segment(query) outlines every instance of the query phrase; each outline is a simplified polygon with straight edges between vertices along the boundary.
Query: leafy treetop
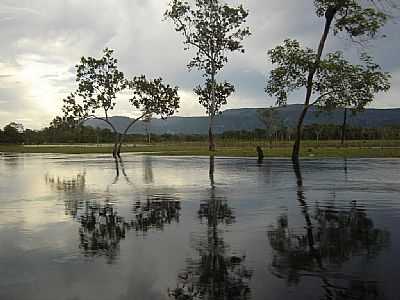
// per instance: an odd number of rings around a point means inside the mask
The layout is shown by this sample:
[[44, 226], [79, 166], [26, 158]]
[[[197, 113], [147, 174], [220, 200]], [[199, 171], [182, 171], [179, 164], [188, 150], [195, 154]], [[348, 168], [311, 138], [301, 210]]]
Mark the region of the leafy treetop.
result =
[[117, 63], [118, 63], [117, 59], [113, 57], [113, 50], [107, 48], [103, 50], [103, 56], [99, 59], [91, 57], [82, 57], [79, 65], [76, 65], [77, 71], [76, 81], [78, 82], [78, 87], [76, 94], [83, 98], [83, 110], [94, 114], [98, 108], [103, 108], [107, 119], [108, 116], [108, 111], [113, 109], [116, 103], [115, 101], [116, 95], [126, 87], [126, 82], [124, 78], [124, 74], [118, 70]]
[[[387, 91], [390, 87], [389, 81], [390, 77], [389, 73], [383, 72], [379, 66], [373, 62], [372, 58], [364, 53], [361, 57], [362, 64], [352, 64], [346, 60], [341, 52], [337, 51], [329, 54], [319, 62], [319, 67], [316, 72], [313, 80], [312, 93], [315, 97], [310, 103], [310, 105], [316, 104], [327, 109], [332, 109], [336, 107], [345, 107], [349, 106], [359, 110], [373, 100], [374, 94], [383, 91]], [[285, 105], [287, 102], [288, 93], [292, 92], [307, 85], [308, 76], [310, 67], [314, 62], [316, 54], [311, 48], [302, 48], [297, 40], [285, 40], [283, 44], [269, 51], [272, 63], [277, 65], [268, 78], [266, 90], [267, 94], [277, 97], [277, 105]]]
[[189, 69], [195, 68], [205, 71], [205, 74], [215, 74], [218, 70], [222, 69], [227, 60], [226, 51], [238, 51], [245, 52], [241, 43], [246, 36], [250, 35], [249, 29], [243, 26], [249, 13], [240, 5], [237, 7], [232, 7], [225, 4], [221, 4], [219, 0], [195, 0], [195, 5], [191, 6], [187, 1], [177, 0], [172, 0], [167, 11], [165, 13], [165, 17], [171, 19], [175, 25], [175, 30], [182, 33], [184, 37], [185, 49], [189, 49], [190, 46], [195, 47], [197, 51], [195, 56], [188, 65]]
[[384, 0], [314, 0], [314, 4], [317, 16], [329, 18], [331, 17], [335, 19], [333, 31], [335, 35], [341, 32], [345, 32], [350, 35], [351, 38], [360, 38], [364, 36], [371, 38], [375, 37], [381, 27], [386, 23], [388, 16], [379, 6], [388, 1]]
[[130, 81], [128, 83], [128, 88], [132, 90], [133, 94], [129, 101], [136, 109], [140, 109], [143, 112], [144, 116], [154, 114], [159, 116], [164, 119], [174, 114], [179, 107], [179, 102], [178, 87], [173, 87], [168, 84], [163, 83], [162, 78], [148, 79], [143, 75], [135, 77]]

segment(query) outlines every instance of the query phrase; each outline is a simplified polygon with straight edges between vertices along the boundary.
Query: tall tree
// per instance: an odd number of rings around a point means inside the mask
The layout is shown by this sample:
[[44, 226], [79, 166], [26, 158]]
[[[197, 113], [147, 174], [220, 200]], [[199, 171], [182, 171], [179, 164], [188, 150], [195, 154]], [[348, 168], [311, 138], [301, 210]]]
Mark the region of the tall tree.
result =
[[323, 59], [323, 53], [329, 33], [333, 28], [333, 34], [344, 33], [348, 34], [351, 39], [360, 41], [377, 36], [379, 30], [386, 22], [389, 16], [379, 5], [385, 1], [373, 0], [313, 0], [317, 16], [325, 18], [324, 29], [316, 52], [309, 48], [302, 48], [296, 40], [285, 40], [283, 44], [269, 51], [272, 63], [277, 65], [268, 78], [266, 91], [269, 95], [277, 97], [277, 104], [283, 104], [287, 103], [287, 94], [293, 91], [304, 87], [306, 92], [303, 110], [298, 119], [296, 138], [293, 148], [292, 157], [293, 161], [298, 162], [303, 122], [309, 107], [315, 104], [328, 107], [342, 107], [346, 106], [363, 107], [372, 101], [374, 94], [380, 91], [389, 89], [388, 74], [381, 71], [378, 65], [374, 64], [372, 58], [363, 53], [361, 57], [362, 65], [353, 65], [344, 59], [342, 53], [338, 52], [330, 53]]
[[196, 50], [196, 54], [188, 64], [188, 70], [195, 68], [203, 72], [203, 76], [206, 77], [206, 86], [208, 85], [210, 89], [210, 98], [209, 103], [206, 107], [209, 118], [208, 132], [209, 138], [209, 150], [214, 151], [215, 145], [212, 128], [214, 119], [217, 112], [217, 94], [218, 86], [216, 79], [218, 72], [222, 70], [224, 66], [228, 61], [227, 53], [237, 51], [244, 52], [242, 41], [246, 36], [251, 35], [249, 29], [244, 24], [248, 15], [248, 11], [244, 9], [242, 5], [235, 7], [222, 3], [218, 0], [194, 0], [192, 5], [186, 1], [178, 0], [172, 0], [169, 5], [169, 9], [165, 13], [165, 17], [173, 21], [176, 32], [181, 32], [184, 37], [185, 51], [193, 46]]
[[[76, 124], [80, 124], [89, 119], [97, 119], [107, 123], [114, 133], [115, 137], [115, 143], [113, 153], [114, 158], [116, 154], [119, 133], [110, 121], [109, 116], [109, 112], [113, 110], [116, 104], [117, 94], [126, 88], [126, 81], [122, 72], [118, 70], [117, 63], [117, 59], [113, 57], [113, 50], [107, 48], [103, 50], [103, 55], [101, 58], [85, 57], [81, 57], [80, 64], [76, 65], [77, 72], [75, 77], [78, 84], [77, 90], [69, 95], [64, 101], [63, 111], [65, 120], [73, 120]], [[100, 116], [96, 114], [100, 110], [104, 111], [104, 115]]]

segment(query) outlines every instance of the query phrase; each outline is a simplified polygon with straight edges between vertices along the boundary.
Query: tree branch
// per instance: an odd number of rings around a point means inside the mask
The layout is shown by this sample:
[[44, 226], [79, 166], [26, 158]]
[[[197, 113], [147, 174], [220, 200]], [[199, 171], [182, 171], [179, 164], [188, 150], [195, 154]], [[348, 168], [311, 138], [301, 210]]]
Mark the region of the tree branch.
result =
[[121, 138], [120, 137], [119, 146], [121, 147], [123, 140], [128, 131], [135, 123], [141, 119], [146, 115], [147, 115], [147, 113], [143, 113], [141, 116], [133, 120], [129, 125], [124, 131]]
[[100, 120], [108, 124], [113, 130], [116, 135], [117, 131], [113, 124], [107, 119], [101, 117], [93, 116], [95, 115], [91, 115], [89, 116], [88, 116], [81, 120], [78, 124], [78, 126], [80, 126], [85, 122], [91, 119], [95, 119]]

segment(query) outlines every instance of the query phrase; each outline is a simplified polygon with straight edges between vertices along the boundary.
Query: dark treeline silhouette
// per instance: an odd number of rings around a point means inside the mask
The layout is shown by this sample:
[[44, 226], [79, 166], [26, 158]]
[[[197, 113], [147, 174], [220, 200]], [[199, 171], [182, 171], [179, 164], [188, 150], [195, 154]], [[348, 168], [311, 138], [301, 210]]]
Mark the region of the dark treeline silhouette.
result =
[[207, 227], [205, 233], [201, 233], [197, 235], [193, 236], [192, 247], [198, 255], [198, 257], [188, 259], [186, 268], [178, 274], [177, 287], [169, 291], [170, 298], [175, 299], [186, 299], [190, 300], [199, 299], [221, 300], [226, 299], [239, 300], [250, 299], [250, 293], [249, 282], [252, 276], [252, 272], [244, 266], [245, 256], [241, 256], [233, 255], [229, 250], [229, 246], [224, 240], [222, 231], [218, 228], [220, 224], [231, 224], [235, 219], [233, 211], [229, 206], [226, 197], [217, 197], [214, 179], [214, 157], [210, 156], [210, 163], [209, 176], [211, 185], [209, 197], [206, 200], [201, 202], [198, 214], [201, 223], [206, 220]]
[[303, 280], [315, 278], [320, 280], [320, 285], [324, 295], [321, 299], [381, 299], [382, 295], [379, 289], [378, 282], [351, 274], [342, 273], [342, 266], [356, 257], [364, 257], [369, 263], [389, 244], [390, 238], [388, 231], [376, 228], [363, 207], [352, 201], [348, 207], [336, 207], [334, 203], [324, 206], [315, 205], [312, 209], [306, 198], [300, 166], [295, 164], [294, 168], [297, 182], [297, 201], [305, 224], [301, 226], [291, 228], [287, 214], [279, 216], [275, 225], [270, 226], [268, 233], [268, 238], [273, 251], [273, 258], [270, 268], [272, 273], [278, 277], [286, 280], [288, 285], [297, 285]]
[[[27, 129], [22, 132], [20, 132], [11, 126], [7, 125], [5, 130], [0, 130], [0, 143], [9, 144], [52, 144], [57, 143], [61, 144], [66, 143], [113, 143], [115, 138], [112, 132], [108, 129], [104, 129], [88, 127], [70, 128], [55, 128], [51, 126], [40, 130], [33, 130]], [[214, 136], [221, 141], [228, 140], [260, 140], [264, 139], [272, 143], [278, 141], [292, 141], [294, 130], [288, 127], [277, 128], [272, 135], [269, 130], [256, 128], [254, 131], [228, 131]], [[346, 140], [396, 140], [400, 139], [400, 126], [388, 126], [376, 128], [354, 127], [348, 126], [346, 130]], [[310, 124], [303, 127], [302, 139], [307, 140], [341, 140], [343, 134], [341, 125], [327, 124]], [[151, 134], [151, 143], [166, 142], [202, 142], [207, 141], [207, 135], [193, 134]], [[127, 134], [125, 140], [128, 143], [136, 143], [145, 144], [149, 143], [148, 134]]]
[[[376, 128], [354, 127], [348, 126], [346, 130], [346, 140], [376, 140], [380, 139], [393, 140], [400, 139], [400, 126], [388, 126]], [[305, 125], [302, 134], [302, 139], [307, 140], [340, 140], [342, 137], [342, 125], [326, 124], [311, 124], [309, 125]], [[270, 140], [269, 134], [267, 130], [257, 128], [253, 131], [227, 131], [217, 136], [220, 138], [227, 139], [239, 139], [243, 140], [262, 139]], [[287, 127], [278, 129], [272, 134], [272, 141], [291, 141], [293, 138], [294, 129]]]

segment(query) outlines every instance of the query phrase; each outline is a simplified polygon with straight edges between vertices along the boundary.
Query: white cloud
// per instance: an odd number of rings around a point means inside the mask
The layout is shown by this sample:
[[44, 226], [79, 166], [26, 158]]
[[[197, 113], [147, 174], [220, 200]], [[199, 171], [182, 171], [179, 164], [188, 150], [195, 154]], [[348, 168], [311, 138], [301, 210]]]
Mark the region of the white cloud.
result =
[[[98, 56], [103, 48], [107, 46], [113, 48], [123, 70], [128, 77], [143, 73], [150, 77], [161, 76], [168, 82], [181, 87], [182, 104], [178, 115], [203, 115], [204, 111], [191, 91], [202, 79], [197, 71], [188, 72], [186, 66], [193, 52], [183, 50], [182, 37], [175, 31], [171, 23], [163, 20], [163, 13], [167, 6], [168, 0], [90, 0], [86, 1], [72, 0], [59, 1], [45, 0], [22, 0], [18, 1], [0, 0], [0, 34], [2, 38], [2, 47], [0, 47], [0, 127], [16, 119], [31, 119], [25, 126], [37, 128], [47, 125], [59, 110], [63, 99], [74, 87], [74, 66], [81, 56]], [[301, 40], [303, 44], [313, 47], [317, 45], [323, 20], [316, 17], [313, 12], [312, 1], [302, 0], [261, 1], [257, 0], [228, 0], [235, 4], [241, 3], [251, 11], [247, 22], [253, 35], [244, 42], [247, 53], [230, 55], [230, 61], [223, 73], [223, 78], [233, 82], [236, 88], [236, 93], [230, 100], [227, 108], [270, 106], [275, 101], [264, 94], [265, 76], [270, 68], [267, 57], [266, 51], [289, 37]], [[400, 51], [400, 32], [396, 25], [390, 25], [385, 30], [388, 37], [383, 43], [375, 44], [374, 52], [378, 62], [390, 71], [394, 72], [393, 89], [387, 94], [379, 97], [376, 106], [383, 107], [393, 107], [398, 106], [399, 89], [397, 72], [400, 68], [397, 56]], [[350, 44], [337, 39], [329, 38], [328, 48], [339, 47], [351, 54], [352, 50]], [[114, 114], [135, 115], [124, 98]], [[292, 97], [292, 102], [300, 102], [300, 92]]]

